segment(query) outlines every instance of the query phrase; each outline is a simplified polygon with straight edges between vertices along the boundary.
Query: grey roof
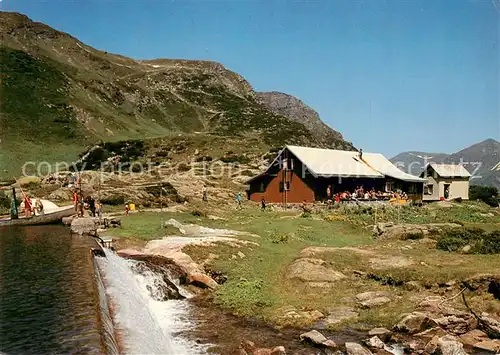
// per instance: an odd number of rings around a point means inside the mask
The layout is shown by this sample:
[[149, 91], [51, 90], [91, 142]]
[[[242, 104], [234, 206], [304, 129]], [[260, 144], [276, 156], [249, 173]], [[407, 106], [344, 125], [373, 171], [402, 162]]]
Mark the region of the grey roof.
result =
[[[392, 177], [400, 180], [412, 182], [424, 182], [424, 179], [406, 173], [400, 170], [381, 154], [375, 153], [363, 153], [361, 159], [359, 152], [327, 149], [305, 147], [288, 145], [286, 147], [295, 157], [301, 161], [312, 175], [326, 177], [334, 176], [349, 177], [382, 178], [386, 176]], [[276, 163], [283, 150], [282, 150], [271, 164], [268, 169]], [[264, 173], [250, 179], [249, 182], [264, 174]]]
[[406, 173], [402, 171], [398, 168], [384, 156], [378, 153], [363, 153], [363, 161], [371, 167], [386, 176], [392, 177], [403, 181], [412, 182], [425, 182], [425, 179]]
[[359, 152], [325, 149], [295, 146], [287, 146], [288, 150], [298, 158], [308, 169], [314, 176], [352, 176], [359, 177], [382, 178], [383, 176], [380, 172], [376, 171], [359, 159]]
[[[441, 177], [446, 178], [457, 177], [468, 178], [472, 175], [467, 171], [463, 165], [459, 164], [445, 164], [429, 163], [430, 167]], [[425, 174], [425, 170], [424, 172], [421, 174]]]

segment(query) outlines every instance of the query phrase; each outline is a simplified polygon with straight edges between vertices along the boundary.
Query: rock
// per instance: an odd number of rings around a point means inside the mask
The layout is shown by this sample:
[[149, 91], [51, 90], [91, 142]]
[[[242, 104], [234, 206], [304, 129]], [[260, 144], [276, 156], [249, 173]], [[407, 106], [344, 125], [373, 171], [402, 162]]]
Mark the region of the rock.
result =
[[463, 253], [467, 253], [470, 252], [471, 248], [472, 249], [471, 245], [467, 245], [463, 247], [462, 250]]
[[66, 188], [60, 188], [60, 189], [53, 191], [48, 197], [49, 200], [62, 201], [70, 201], [72, 198], [72, 192], [70, 189]]
[[417, 281], [409, 281], [404, 284], [404, 288], [409, 291], [417, 291], [422, 289], [423, 288], [421, 284]]
[[242, 355], [286, 355], [286, 352], [284, 347], [282, 346], [278, 346], [271, 349], [267, 348], [257, 348], [253, 342], [246, 340], [244, 340], [240, 345], [239, 350], [239, 354]]
[[297, 279], [304, 282], [334, 282], [346, 277], [345, 275], [328, 267], [328, 264], [324, 260], [311, 258], [302, 258], [296, 260], [288, 267], [286, 275], [287, 279]]
[[241, 259], [245, 258], [245, 254], [240, 251], [239, 250], [237, 254]]
[[88, 217], [84, 218], [76, 218], [72, 220], [71, 225], [71, 233], [82, 235], [86, 235], [95, 236], [97, 235], [98, 223], [99, 222], [97, 218]]
[[300, 340], [304, 342], [308, 342], [314, 345], [321, 347], [326, 347], [332, 349], [333, 349], [337, 348], [337, 344], [333, 341], [328, 339], [322, 334], [316, 330], [311, 330], [310, 332], [304, 333], [300, 335]]
[[494, 340], [485, 340], [474, 344], [474, 349], [482, 351], [486, 351], [491, 353], [494, 354], [499, 354], [500, 352], [500, 340], [496, 339]]
[[500, 321], [497, 320], [493, 318], [488, 314], [487, 313], [483, 313], [480, 318], [482, 323], [481, 325], [483, 329], [488, 335], [490, 337], [500, 339]]
[[461, 342], [465, 345], [472, 346], [480, 342], [488, 339], [488, 335], [482, 331], [478, 329], [475, 329], [463, 334], [459, 337]]
[[370, 355], [373, 353], [359, 344], [351, 342], [346, 342], [345, 345], [347, 354], [350, 355]]
[[364, 292], [356, 295], [356, 300], [358, 304], [364, 308], [370, 308], [382, 305], [391, 302], [391, 294], [387, 292]]
[[188, 277], [190, 283], [198, 287], [215, 289], [218, 285], [211, 277], [203, 273], [190, 273]]
[[392, 223], [378, 223], [374, 226], [373, 231], [373, 236], [378, 239], [407, 239], [410, 235], [412, 236], [419, 235], [423, 237], [427, 235], [436, 234], [440, 232], [445, 229], [452, 228], [460, 228], [461, 225], [453, 223], [415, 224], [400, 224], [396, 225]]
[[365, 345], [372, 349], [383, 349], [385, 348], [385, 344], [381, 339], [376, 336], [374, 336], [364, 341]]
[[459, 316], [455, 315], [444, 316], [438, 318], [434, 318], [434, 321], [442, 328], [449, 332], [457, 335], [464, 334], [473, 329], [477, 326], [477, 322], [475, 318], [470, 314], [464, 313]]
[[392, 335], [392, 331], [389, 330], [385, 328], [374, 328], [368, 332], [368, 335], [372, 337], [376, 336], [380, 339], [385, 342], [389, 341]]
[[442, 355], [466, 355], [468, 354], [464, 351], [463, 346], [455, 337], [448, 335], [443, 337], [439, 338], [438, 343], [438, 345]]
[[424, 339], [428, 341], [436, 337], [438, 339], [448, 334], [441, 328], [439, 327], [433, 327], [435, 328], [428, 329], [422, 332], [418, 333], [414, 335], [416, 338], [420, 338]]
[[324, 323], [326, 326], [330, 326], [338, 324], [345, 320], [355, 318], [359, 316], [359, 313], [354, 310], [355, 309], [349, 308], [337, 308], [339, 309], [334, 309], [329, 312], [328, 316], [324, 319]]
[[404, 333], [413, 334], [419, 333], [431, 328], [438, 326], [438, 324], [432, 319], [428, 317], [425, 313], [419, 312], [413, 312], [413, 313], [405, 315], [396, 326], [396, 330]]

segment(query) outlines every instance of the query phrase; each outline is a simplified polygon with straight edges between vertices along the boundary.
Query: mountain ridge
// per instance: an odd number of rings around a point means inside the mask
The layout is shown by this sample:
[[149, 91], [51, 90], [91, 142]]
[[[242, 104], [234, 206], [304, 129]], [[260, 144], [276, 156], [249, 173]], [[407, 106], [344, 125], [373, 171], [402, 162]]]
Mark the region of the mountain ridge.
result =
[[222, 63], [200, 60], [168, 59], [139, 60], [98, 50], [85, 44], [71, 35], [17, 13], [0, 12], [0, 74], [2, 82], [0, 93], [3, 99], [0, 115], [0, 166], [10, 174], [19, 171], [19, 162], [28, 160], [41, 161], [71, 161], [88, 146], [98, 141], [111, 141], [131, 139], [144, 139], [179, 134], [205, 133], [240, 137], [260, 137], [269, 147], [296, 144], [354, 150], [352, 143], [345, 141], [339, 132], [318, 133], [308, 127], [309, 115], [300, 120], [284, 116], [258, 100], [258, 94], [244, 77], [228, 69]]
[[[492, 186], [500, 188], [500, 142], [492, 138], [489, 138], [480, 142], [471, 145], [457, 152], [451, 154], [439, 153], [417, 152], [413, 151], [403, 152], [389, 159], [402, 170], [415, 175], [419, 175], [426, 163], [463, 164], [466, 169], [472, 174], [471, 185], [477, 185]], [[425, 156], [429, 160], [424, 160]]]

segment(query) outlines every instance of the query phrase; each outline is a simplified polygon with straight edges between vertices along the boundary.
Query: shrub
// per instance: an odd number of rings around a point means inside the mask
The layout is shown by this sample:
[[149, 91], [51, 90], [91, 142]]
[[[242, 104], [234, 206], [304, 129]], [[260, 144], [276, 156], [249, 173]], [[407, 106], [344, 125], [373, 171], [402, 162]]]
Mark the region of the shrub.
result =
[[498, 207], [500, 199], [497, 187], [486, 186], [482, 186], [474, 185], [469, 187], [469, 200], [480, 200], [493, 207]]
[[3, 191], [0, 191], [0, 214], [7, 213], [10, 209], [10, 200], [5, 194]]
[[180, 163], [178, 167], [178, 170], [181, 172], [186, 172], [191, 170], [191, 167], [188, 165], [184, 163]]
[[110, 196], [101, 198], [101, 203], [107, 205], [121, 205], [125, 204], [125, 200], [124, 196], [120, 195], [112, 195], [114, 196]]
[[437, 248], [442, 250], [459, 252], [464, 247], [468, 245], [470, 246], [470, 253], [481, 254], [495, 254], [500, 253], [500, 231], [498, 230], [488, 233], [481, 229], [477, 228], [456, 228], [445, 232], [438, 240], [437, 244]]
[[209, 156], [199, 156], [195, 158], [195, 162], [202, 162], [204, 161], [209, 162], [213, 160], [213, 157]]

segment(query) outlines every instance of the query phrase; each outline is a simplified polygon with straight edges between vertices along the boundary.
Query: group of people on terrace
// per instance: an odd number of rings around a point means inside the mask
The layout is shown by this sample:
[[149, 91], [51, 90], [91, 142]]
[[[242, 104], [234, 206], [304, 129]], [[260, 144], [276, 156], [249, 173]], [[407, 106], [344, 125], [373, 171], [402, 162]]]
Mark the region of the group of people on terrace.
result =
[[357, 200], [365, 200], [369, 201], [384, 200], [398, 199], [399, 200], [407, 200], [408, 196], [405, 192], [401, 192], [385, 191], [387, 192], [378, 191], [373, 187], [369, 190], [365, 190], [363, 186], [357, 186], [354, 192], [347, 191], [339, 192], [334, 194], [331, 186], [329, 185], [327, 188], [327, 202], [335, 201], [337, 203], [344, 201]]

